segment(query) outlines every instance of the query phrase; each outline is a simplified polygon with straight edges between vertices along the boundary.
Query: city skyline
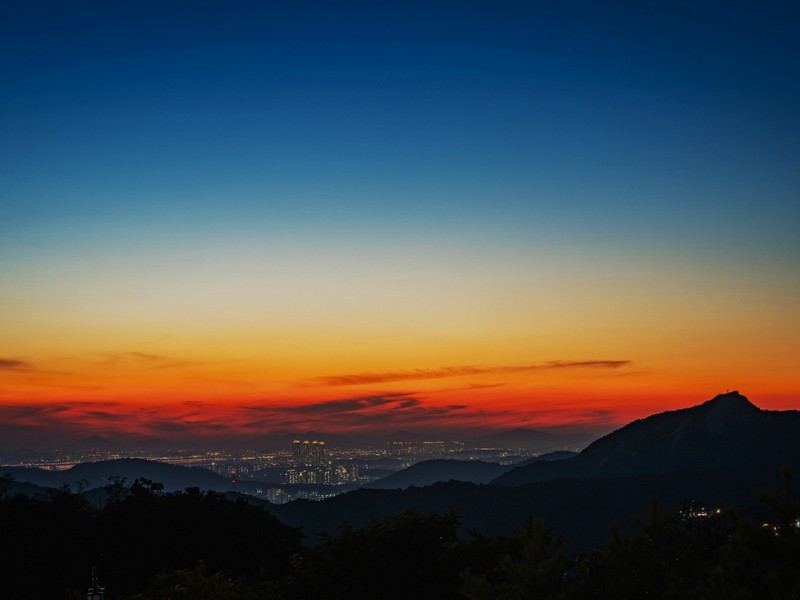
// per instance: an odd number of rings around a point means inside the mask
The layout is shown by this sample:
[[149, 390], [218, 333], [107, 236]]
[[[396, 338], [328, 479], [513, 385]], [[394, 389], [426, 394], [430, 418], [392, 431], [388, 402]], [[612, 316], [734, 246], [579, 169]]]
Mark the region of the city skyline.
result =
[[654, 412], [682, 408], [735, 388], [766, 410], [798, 409], [800, 360], [800, 201], [800, 51], [798, 10], [788, 6], [752, 7], [721, 2], [557, 3], [268, 3], [8, 3], [1, 8], [3, 87], [0, 200], [0, 436], [7, 445], [55, 445], [95, 435], [196, 440], [314, 432], [349, 435], [407, 430], [429, 432], [564, 428], [602, 433]]

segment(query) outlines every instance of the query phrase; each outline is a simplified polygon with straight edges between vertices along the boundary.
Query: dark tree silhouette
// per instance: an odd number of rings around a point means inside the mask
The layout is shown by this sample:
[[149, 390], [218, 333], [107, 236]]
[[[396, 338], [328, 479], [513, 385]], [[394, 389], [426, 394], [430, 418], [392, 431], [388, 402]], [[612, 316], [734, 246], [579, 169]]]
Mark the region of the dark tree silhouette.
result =
[[465, 597], [471, 600], [521, 600], [527, 598], [545, 598], [556, 597], [561, 587], [564, 576], [570, 564], [560, 551], [561, 540], [552, 536], [542, 523], [535, 521], [530, 521], [527, 528], [520, 530], [517, 534], [515, 547], [512, 553], [503, 555], [498, 559], [496, 567], [488, 572], [477, 574], [468, 569], [463, 574], [464, 583], [461, 590]]
[[10, 489], [14, 479], [14, 475], [10, 473], [6, 473], [0, 476], [0, 501], [5, 499]]
[[790, 466], [785, 466], [781, 470], [783, 485], [783, 494], [781, 495], [773, 491], [764, 491], [759, 494], [759, 499], [773, 510], [775, 532], [783, 536], [796, 535], [800, 533], [798, 529], [800, 514], [800, 498], [794, 498], [792, 487], [792, 470]]
[[287, 580], [286, 593], [291, 598], [393, 599], [422, 598], [457, 598], [458, 566], [451, 562], [451, 551], [456, 541], [458, 518], [455, 512], [443, 514], [423, 514], [415, 510], [408, 510], [382, 520], [373, 520], [361, 529], [355, 529], [344, 523], [336, 535], [323, 537], [320, 543], [295, 559], [291, 577]]

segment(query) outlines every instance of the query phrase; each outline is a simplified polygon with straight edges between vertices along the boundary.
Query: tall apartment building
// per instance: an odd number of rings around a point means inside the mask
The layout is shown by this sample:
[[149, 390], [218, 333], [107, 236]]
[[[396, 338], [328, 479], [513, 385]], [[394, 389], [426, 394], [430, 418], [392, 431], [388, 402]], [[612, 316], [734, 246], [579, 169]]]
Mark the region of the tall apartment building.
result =
[[422, 444], [422, 454], [429, 456], [442, 455], [445, 451], [445, 441], [423, 441]]
[[293, 440], [293, 458], [295, 467], [304, 466], [322, 466], [326, 464], [326, 450], [324, 441], [307, 441]]

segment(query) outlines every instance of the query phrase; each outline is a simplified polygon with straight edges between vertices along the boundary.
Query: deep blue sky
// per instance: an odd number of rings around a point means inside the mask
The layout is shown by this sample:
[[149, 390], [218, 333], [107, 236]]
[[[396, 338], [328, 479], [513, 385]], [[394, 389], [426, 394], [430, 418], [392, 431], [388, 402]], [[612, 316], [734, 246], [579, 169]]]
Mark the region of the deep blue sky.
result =
[[784, 210], [797, 191], [799, 62], [796, 10], [731, 2], [365, 3], [11, 2], [2, 7], [3, 185], [13, 219], [40, 219], [44, 213], [82, 216], [139, 212], [143, 206], [228, 213], [233, 206], [249, 214], [311, 212], [333, 219], [401, 217], [408, 209], [435, 216], [464, 211], [478, 219], [503, 211], [523, 219], [563, 211], [617, 220], [698, 216], [707, 225], [710, 212], [727, 225], [729, 211], [762, 221], [751, 203], [763, 189], [760, 209]]

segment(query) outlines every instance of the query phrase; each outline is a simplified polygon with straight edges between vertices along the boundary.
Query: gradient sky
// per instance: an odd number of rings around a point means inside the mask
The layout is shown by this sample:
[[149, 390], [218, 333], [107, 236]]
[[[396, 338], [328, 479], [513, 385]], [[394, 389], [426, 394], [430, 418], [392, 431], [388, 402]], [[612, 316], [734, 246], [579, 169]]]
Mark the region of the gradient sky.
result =
[[764, 409], [800, 408], [800, 10], [788, 3], [638, 1], [622, 2], [112, 2], [11, 0], [0, 5], [0, 434], [8, 445], [46, 445], [95, 434], [157, 436], [180, 440], [304, 431], [483, 430], [564, 425], [601, 431], [654, 412], [688, 406], [736, 388]]

